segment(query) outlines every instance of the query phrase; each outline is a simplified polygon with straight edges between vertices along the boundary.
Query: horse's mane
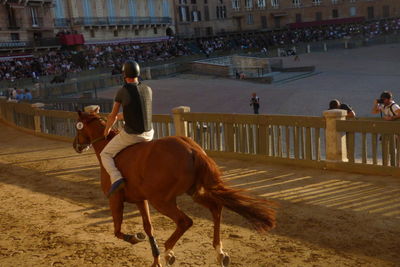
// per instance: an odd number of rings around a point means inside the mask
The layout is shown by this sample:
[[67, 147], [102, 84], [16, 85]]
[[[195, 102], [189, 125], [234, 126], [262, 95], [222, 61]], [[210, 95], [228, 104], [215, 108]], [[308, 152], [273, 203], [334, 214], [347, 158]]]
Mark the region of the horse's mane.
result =
[[[82, 112], [82, 117], [86, 123], [87, 123], [93, 120], [98, 120], [105, 129], [106, 123], [106, 121], [105, 116], [101, 116], [101, 115], [96, 113], [96, 114], [84, 112]], [[107, 140], [111, 140], [114, 137], [119, 133], [119, 130], [117, 128], [113, 127], [110, 132], [111, 133], [107, 136]]]

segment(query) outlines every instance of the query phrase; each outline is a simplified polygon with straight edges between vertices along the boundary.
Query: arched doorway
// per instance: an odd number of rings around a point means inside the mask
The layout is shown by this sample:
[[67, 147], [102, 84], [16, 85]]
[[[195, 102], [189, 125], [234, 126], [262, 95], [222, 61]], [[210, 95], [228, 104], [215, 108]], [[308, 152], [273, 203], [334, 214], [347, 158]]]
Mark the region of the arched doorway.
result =
[[169, 27], [166, 29], [166, 35], [169, 36], [173, 36], [174, 34], [173, 30]]

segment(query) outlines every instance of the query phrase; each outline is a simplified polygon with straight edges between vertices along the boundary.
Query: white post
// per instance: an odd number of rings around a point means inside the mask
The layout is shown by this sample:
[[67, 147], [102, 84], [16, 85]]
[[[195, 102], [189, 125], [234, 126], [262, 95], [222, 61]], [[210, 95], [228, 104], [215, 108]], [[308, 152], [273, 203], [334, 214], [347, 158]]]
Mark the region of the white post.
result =
[[324, 45], [324, 51], [327, 52], [328, 51], [327, 47], [327, 44], [325, 42]]
[[345, 120], [347, 113], [345, 110], [338, 109], [328, 110], [323, 112], [323, 116], [325, 117], [326, 123], [326, 162], [348, 162], [347, 156], [346, 141], [346, 137], [345, 133], [338, 132], [336, 128], [336, 120]]
[[344, 45], [345, 49], [348, 49], [348, 41], [346, 40]]
[[188, 130], [187, 123], [184, 119], [182, 115], [185, 113], [191, 112], [190, 111], [190, 107], [186, 106], [181, 106], [172, 109], [173, 119], [174, 124], [175, 128], [175, 135], [178, 136], [188, 136]]
[[310, 44], [307, 44], [307, 53], [311, 53], [311, 49]]
[[151, 73], [151, 68], [149, 67], [148, 66], [145, 70], [146, 75], [146, 79], [149, 80], [153, 79], [152, 78]]

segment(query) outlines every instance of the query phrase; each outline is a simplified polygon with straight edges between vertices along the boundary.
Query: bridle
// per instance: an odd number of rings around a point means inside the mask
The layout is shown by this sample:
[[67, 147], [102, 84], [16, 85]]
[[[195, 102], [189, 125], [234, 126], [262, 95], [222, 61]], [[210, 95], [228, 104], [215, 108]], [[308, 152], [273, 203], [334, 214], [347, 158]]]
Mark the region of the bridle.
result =
[[[106, 136], [102, 135], [102, 136], [96, 138], [89, 143], [84, 143], [82, 144], [77, 142], [75, 143], [77, 150], [78, 148], [81, 152], [90, 148], [90, 146], [100, 141], [106, 140]], [[83, 128], [83, 125], [81, 130], [77, 126], [77, 136], [75, 140], [78, 139], [79, 139], [80, 133], [80, 132]], [[98, 118], [93, 118], [86, 122], [86, 125], [90, 124], [92, 122]], [[105, 121], [105, 119], [101, 118], [98, 119]]]

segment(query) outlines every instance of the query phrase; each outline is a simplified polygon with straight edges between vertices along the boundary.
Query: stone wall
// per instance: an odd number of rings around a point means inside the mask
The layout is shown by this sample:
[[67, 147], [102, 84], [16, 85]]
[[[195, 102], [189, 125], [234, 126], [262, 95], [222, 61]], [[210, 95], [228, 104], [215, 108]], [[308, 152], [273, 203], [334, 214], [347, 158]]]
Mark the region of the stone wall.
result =
[[213, 75], [225, 77], [229, 77], [230, 75], [230, 71], [231, 67], [229, 66], [212, 64], [208, 63], [200, 62], [195, 62], [191, 63], [191, 68], [190, 68], [193, 72], [203, 74]]

